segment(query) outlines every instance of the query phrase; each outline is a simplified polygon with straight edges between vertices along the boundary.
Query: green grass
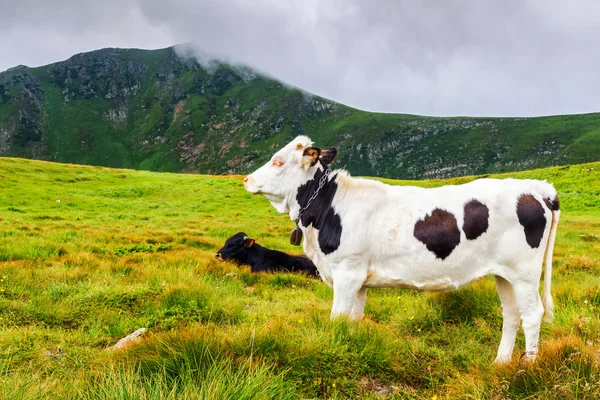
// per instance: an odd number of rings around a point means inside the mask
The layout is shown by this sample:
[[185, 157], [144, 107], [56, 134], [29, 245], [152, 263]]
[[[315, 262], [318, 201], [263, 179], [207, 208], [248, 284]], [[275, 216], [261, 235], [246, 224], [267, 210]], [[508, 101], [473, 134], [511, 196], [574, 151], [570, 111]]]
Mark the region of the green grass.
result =
[[[552, 289], [556, 305], [555, 323], [542, 326], [540, 358], [533, 366], [517, 362], [524, 349], [523, 337], [519, 335], [514, 363], [506, 366], [492, 365], [500, 338], [501, 318], [499, 301], [491, 278], [482, 279], [456, 292], [432, 293], [393, 289], [370, 289], [363, 322], [329, 321], [332, 292], [323, 282], [296, 274], [250, 274], [249, 269], [214, 260], [214, 253], [230, 235], [243, 230], [265, 246], [294, 253], [302, 251], [287, 242], [292, 223], [287, 216], [277, 214], [264, 198], [245, 193], [239, 176], [184, 175], [69, 165], [0, 157], [0, 399], [138, 399], [397, 398], [557, 398], [596, 398], [600, 388], [600, 256], [600, 163], [576, 165], [521, 172], [502, 176], [547, 179], [555, 184], [561, 198], [562, 215], [557, 238]], [[141, 327], [149, 328], [142, 340], [124, 351], [109, 350], [119, 339]], [[388, 183], [433, 186], [463, 183], [476, 178], [466, 177], [443, 181], [384, 181]]]

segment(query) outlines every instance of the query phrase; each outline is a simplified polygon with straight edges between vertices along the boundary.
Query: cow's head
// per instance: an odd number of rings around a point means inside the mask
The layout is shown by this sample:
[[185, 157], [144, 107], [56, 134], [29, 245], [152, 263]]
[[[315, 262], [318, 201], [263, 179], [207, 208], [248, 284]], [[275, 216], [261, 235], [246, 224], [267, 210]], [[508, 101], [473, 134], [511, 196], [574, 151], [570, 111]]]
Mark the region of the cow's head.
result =
[[286, 146], [273, 155], [267, 163], [244, 179], [244, 188], [252, 194], [260, 194], [266, 197], [279, 213], [289, 213], [291, 205], [296, 204], [295, 196], [298, 188], [312, 178], [317, 170], [324, 168], [335, 159], [337, 152], [334, 148], [322, 149], [312, 146], [311, 139], [306, 136], [298, 136]]
[[255, 241], [256, 240], [249, 238], [244, 232], [240, 232], [227, 239], [224, 245], [215, 255], [216, 258], [220, 260], [237, 260], [241, 262], [245, 262], [247, 258], [248, 254], [248, 249], [254, 245]]

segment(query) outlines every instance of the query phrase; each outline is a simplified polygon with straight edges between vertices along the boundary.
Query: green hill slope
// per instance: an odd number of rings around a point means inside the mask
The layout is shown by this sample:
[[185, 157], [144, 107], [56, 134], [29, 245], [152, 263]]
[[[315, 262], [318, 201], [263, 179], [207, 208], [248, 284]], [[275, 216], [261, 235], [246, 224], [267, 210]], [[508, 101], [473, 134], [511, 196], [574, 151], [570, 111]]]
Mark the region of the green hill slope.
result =
[[321, 146], [337, 146], [341, 150], [339, 161], [353, 174], [405, 178], [434, 178], [519, 170], [600, 160], [600, 114], [573, 115], [532, 118], [442, 118], [363, 112], [289, 87], [246, 68], [217, 63], [202, 66], [194, 59], [179, 57], [172, 48], [152, 51], [107, 49], [77, 55], [65, 61], [38, 68], [18, 67], [0, 73], [0, 156], [13, 156], [73, 163], [163, 171], [189, 171], [215, 174], [248, 172], [267, 160], [275, 149], [299, 134], [309, 135]]

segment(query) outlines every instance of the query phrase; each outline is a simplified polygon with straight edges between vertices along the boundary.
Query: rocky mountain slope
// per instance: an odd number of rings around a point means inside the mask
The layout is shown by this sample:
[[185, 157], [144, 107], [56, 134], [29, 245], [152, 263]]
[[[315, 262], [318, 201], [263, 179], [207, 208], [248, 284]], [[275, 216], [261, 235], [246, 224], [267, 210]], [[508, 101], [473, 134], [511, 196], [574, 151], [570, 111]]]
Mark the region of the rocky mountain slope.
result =
[[202, 66], [195, 59], [179, 56], [172, 47], [163, 50], [106, 49], [76, 55], [66, 61], [36, 68], [20, 66], [0, 73], [0, 156], [12, 156], [73, 163], [177, 172], [226, 173], [245, 173], [265, 162], [277, 148], [299, 134], [307, 134], [321, 146], [335, 146], [341, 151], [336, 165], [346, 167], [352, 174], [406, 178], [432, 178], [517, 170], [600, 160], [600, 114], [593, 114], [527, 118], [475, 118], [463, 117], [443, 118], [364, 112], [294, 89], [245, 67], [233, 66], [215, 62]]

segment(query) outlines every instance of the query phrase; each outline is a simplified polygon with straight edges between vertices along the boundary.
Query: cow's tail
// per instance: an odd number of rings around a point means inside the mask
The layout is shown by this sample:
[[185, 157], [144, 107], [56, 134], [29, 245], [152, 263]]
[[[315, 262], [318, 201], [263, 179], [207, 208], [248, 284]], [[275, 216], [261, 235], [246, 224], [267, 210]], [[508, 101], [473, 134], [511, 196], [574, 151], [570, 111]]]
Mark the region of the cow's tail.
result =
[[545, 261], [545, 267], [542, 300], [544, 307], [544, 313], [543, 320], [548, 323], [552, 323], [554, 316], [554, 306], [551, 291], [552, 262], [556, 233], [560, 215], [559, 202], [558, 196], [554, 196], [554, 200], [549, 201], [552, 213], [552, 221], [548, 241], [546, 246]]

